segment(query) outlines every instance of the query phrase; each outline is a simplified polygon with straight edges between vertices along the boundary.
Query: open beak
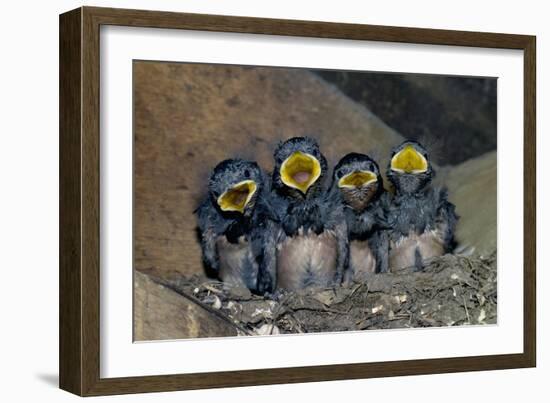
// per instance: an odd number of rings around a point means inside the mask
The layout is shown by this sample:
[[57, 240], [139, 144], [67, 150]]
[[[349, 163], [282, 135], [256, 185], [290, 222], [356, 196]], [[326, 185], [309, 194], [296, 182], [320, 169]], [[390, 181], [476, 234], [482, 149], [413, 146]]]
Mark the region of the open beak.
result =
[[390, 166], [393, 171], [404, 173], [412, 173], [414, 174], [426, 172], [428, 168], [428, 164], [426, 158], [420, 153], [411, 145], [408, 145], [392, 157]]
[[313, 156], [309, 154], [298, 151], [295, 152], [286, 159], [281, 166], [280, 170], [281, 180], [285, 185], [299, 190], [304, 194], [306, 194], [308, 189], [317, 181], [321, 174], [321, 169], [320, 162]]
[[359, 188], [368, 185], [372, 183], [377, 182], [377, 176], [374, 172], [366, 170], [360, 170], [358, 171], [354, 171], [342, 177], [338, 182], [338, 187], [343, 188]]
[[243, 213], [246, 206], [249, 203], [257, 189], [257, 186], [255, 182], [251, 180], [245, 180], [238, 183], [227, 190], [223, 194], [218, 197], [217, 202], [222, 211], [236, 211]]

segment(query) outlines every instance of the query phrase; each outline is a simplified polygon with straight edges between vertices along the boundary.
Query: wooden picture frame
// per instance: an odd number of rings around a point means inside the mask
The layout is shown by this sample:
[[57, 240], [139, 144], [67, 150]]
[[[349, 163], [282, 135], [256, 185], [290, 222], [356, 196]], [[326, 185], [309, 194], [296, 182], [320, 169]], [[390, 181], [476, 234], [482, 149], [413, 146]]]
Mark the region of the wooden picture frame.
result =
[[[535, 130], [536, 94], [536, 41], [534, 36], [366, 25], [161, 12], [84, 7], [60, 15], [60, 346], [60, 388], [84, 396], [304, 382], [518, 368], [536, 366], [536, 147]], [[302, 367], [116, 378], [100, 378], [99, 252], [100, 228], [99, 116], [100, 30], [101, 25], [110, 25], [310, 37], [524, 50], [524, 302], [523, 353], [498, 355]]]

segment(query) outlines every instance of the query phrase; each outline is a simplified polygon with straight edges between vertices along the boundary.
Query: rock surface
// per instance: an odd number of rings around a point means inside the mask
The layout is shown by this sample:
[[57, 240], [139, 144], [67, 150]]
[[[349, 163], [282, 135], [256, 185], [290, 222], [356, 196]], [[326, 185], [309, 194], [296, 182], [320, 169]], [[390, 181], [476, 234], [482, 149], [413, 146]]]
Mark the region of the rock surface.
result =
[[237, 336], [236, 327], [205, 309], [193, 301], [154, 281], [148, 275], [135, 271], [134, 276], [134, 341], [153, 340], [160, 340], [186, 338], [221, 336]]
[[497, 153], [494, 151], [473, 159], [447, 170], [444, 181], [449, 189], [450, 200], [457, 205], [457, 212], [460, 217], [456, 233], [456, 237], [461, 247], [473, 247], [475, 255], [487, 255], [497, 249]]

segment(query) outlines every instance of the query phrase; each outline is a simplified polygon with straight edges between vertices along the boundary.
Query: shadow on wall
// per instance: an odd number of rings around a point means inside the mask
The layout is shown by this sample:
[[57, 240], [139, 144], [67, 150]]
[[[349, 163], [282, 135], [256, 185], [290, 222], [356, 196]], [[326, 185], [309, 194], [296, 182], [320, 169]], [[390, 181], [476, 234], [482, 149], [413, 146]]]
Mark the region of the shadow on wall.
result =
[[434, 145], [432, 149], [433, 160], [440, 165], [454, 165], [496, 149], [497, 143], [497, 78], [478, 78], [414, 74], [349, 72], [341, 71], [315, 70], [316, 74], [334, 85], [352, 99], [369, 109], [391, 127], [408, 138]]

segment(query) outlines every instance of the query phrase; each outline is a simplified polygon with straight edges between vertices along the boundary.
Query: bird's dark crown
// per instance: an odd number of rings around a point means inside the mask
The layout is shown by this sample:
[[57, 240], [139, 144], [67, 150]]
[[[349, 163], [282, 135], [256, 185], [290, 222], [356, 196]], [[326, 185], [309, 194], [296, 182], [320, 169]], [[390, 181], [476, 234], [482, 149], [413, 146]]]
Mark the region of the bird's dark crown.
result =
[[411, 146], [423, 155], [429, 161], [428, 151], [426, 149], [422, 144], [417, 141], [413, 140], [405, 140], [400, 144], [396, 146], [392, 149], [391, 154], [392, 157], [407, 146], [409, 145]]
[[[388, 164], [387, 175], [388, 178], [395, 188], [397, 194], [414, 194], [426, 188], [426, 187], [432, 180], [435, 175], [435, 171], [431, 163], [428, 152], [424, 146], [418, 142], [413, 140], [407, 140], [392, 149], [390, 160]], [[411, 147], [423, 157], [426, 165], [425, 170], [418, 172], [400, 172], [397, 170], [392, 169], [392, 162], [395, 156], [407, 147]]]
[[[322, 153], [316, 140], [310, 137], [294, 137], [278, 144], [274, 152], [274, 161], [275, 163], [273, 173], [273, 187], [284, 194], [293, 198], [301, 199], [305, 197], [311, 197], [320, 194], [322, 187], [322, 183], [328, 168], [326, 159]], [[305, 195], [296, 189], [290, 188], [283, 183], [280, 171], [284, 161], [296, 152], [312, 155], [319, 163], [320, 169], [320, 177], [310, 186]]]
[[333, 179], [338, 180], [343, 176], [347, 174], [356, 170], [367, 170], [372, 172], [379, 176], [380, 172], [378, 164], [372, 158], [367, 155], [358, 153], [349, 153], [342, 158], [336, 165], [333, 172]]
[[[239, 211], [245, 215], [249, 215], [254, 208], [255, 202], [263, 187], [263, 175], [261, 170], [257, 163], [240, 159], [228, 159], [219, 163], [214, 169], [210, 177], [208, 188], [213, 203], [219, 209], [226, 210], [227, 207], [221, 208], [219, 198], [224, 201], [227, 194], [234, 198], [235, 204], [239, 205]], [[244, 182], [243, 186], [237, 186], [237, 191], [242, 193], [235, 196], [230, 195], [229, 191], [235, 192], [234, 186]], [[233, 215], [239, 213], [235, 211], [224, 211], [225, 214]], [[254, 184], [249, 184], [251, 180]], [[247, 204], [243, 201], [248, 200]]]
[[287, 140], [283, 142], [279, 142], [274, 152], [274, 156], [276, 165], [280, 166], [286, 158], [287, 158], [293, 153], [297, 151], [313, 155], [315, 158], [319, 159], [324, 158], [321, 153], [319, 146], [316, 140], [310, 137], [294, 137]]
[[257, 183], [258, 187], [262, 185], [262, 177], [261, 170], [257, 163], [240, 159], [226, 159], [218, 164], [214, 169], [210, 177], [209, 184], [209, 191], [217, 197], [233, 185], [245, 180], [252, 180]]
[[[333, 176], [332, 188], [331, 192], [335, 192], [342, 201], [356, 212], [363, 212], [373, 201], [378, 199], [384, 190], [382, 177], [377, 163], [368, 155], [356, 153], [349, 153], [342, 158], [337, 164], [334, 169]], [[374, 174], [376, 180], [374, 182], [371, 174]]]

